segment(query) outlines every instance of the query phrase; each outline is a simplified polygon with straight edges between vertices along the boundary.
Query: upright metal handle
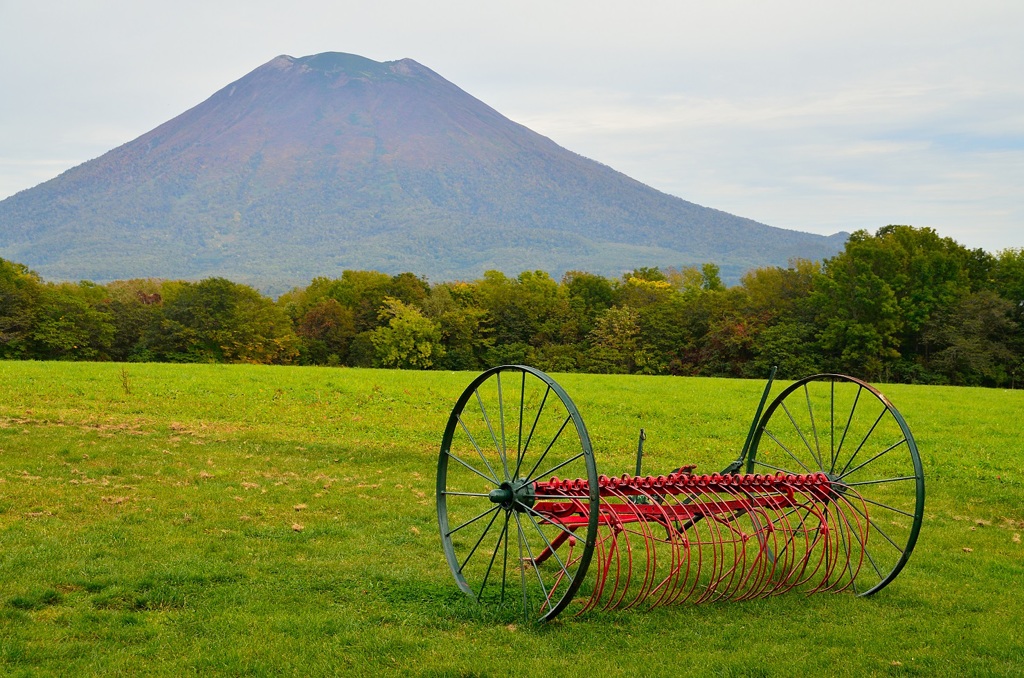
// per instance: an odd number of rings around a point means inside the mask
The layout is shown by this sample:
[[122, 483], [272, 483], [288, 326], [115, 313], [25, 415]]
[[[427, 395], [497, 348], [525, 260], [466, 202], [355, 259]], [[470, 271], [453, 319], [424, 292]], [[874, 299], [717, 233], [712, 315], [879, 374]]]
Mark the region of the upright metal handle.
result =
[[640, 476], [641, 474], [643, 451], [644, 443], [646, 439], [645, 429], [641, 428], [639, 435], [635, 472], [634, 476]]
[[764, 408], [770, 393], [771, 389], [778, 367], [774, 365], [771, 369], [770, 374], [759, 404], [754, 415], [748, 434], [740, 455], [734, 464], [729, 467], [732, 469], [739, 469], [747, 457], [751, 443]]

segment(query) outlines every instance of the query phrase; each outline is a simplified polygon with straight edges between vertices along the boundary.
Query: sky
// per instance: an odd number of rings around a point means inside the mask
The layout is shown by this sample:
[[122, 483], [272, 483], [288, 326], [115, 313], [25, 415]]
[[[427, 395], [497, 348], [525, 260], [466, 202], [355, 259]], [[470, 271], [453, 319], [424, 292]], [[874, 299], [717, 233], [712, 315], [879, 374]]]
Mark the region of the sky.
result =
[[0, 200], [33, 186], [135, 138], [206, 99], [217, 90], [280, 54], [300, 57], [327, 51], [349, 52], [380, 61], [413, 58], [507, 116], [571, 150], [605, 164], [666, 193], [775, 226], [824, 234], [900, 224], [928, 227], [967, 246], [995, 251], [1024, 245], [1024, 2], [1017, 0], [753, 1], [457, 0], [291, 1], [235, 0], [0, 0]]

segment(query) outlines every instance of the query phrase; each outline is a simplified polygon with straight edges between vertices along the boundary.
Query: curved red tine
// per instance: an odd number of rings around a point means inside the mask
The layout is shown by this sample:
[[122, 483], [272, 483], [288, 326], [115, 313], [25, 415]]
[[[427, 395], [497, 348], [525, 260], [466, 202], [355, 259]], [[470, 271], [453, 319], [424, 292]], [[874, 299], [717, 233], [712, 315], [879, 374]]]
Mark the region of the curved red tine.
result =
[[[650, 608], [686, 602], [743, 601], [798, 589], [808, 593], [850, 589], [863, 565], [868, 537], [868, 506], [852, 488], [844, 486], [840, 491], [824, 473], [776, 474], [682, 474], [599, 477], [601, 502], [594, 508], [578, 497], [589, 490], [586, 479], [558, 479], [536, 484], [547, 500], [563, 493], [566, 501], [544, 505], [547, 514], [537, 514], [564, 530], [551, 541], [552, 552], [570, 543], [564, 560], [571, 565], [579, 559], [573, 525], [588, 518], [590, 509], [600, 511], [598, 534], [593, 555], [590, 593], [579, 598], [577, 615], [595, 609], [629, 609], [643, 604]], [[563, 574], [555, 578], [552, 591], [566, 584]], [[539, 565], [549, 554], [545, 550], [534, 560]]]

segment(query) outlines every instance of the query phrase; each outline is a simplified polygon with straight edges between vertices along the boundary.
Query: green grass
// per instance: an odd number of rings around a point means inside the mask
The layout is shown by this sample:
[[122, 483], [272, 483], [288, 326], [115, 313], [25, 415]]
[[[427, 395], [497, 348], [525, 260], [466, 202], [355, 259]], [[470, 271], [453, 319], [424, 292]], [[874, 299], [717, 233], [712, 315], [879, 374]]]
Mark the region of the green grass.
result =
[[[302, 675], [404, 673], [435, 675], [681, 675], [1020, 675], [1024, 669], [1024, 544], [1024, 444], [1020, 435], [1024, 392], [892, 385], [882, 388], [911, 424], [925, 464], [928, 492], [925, 522], [915, 554], [899, 579], [875, 597], [786, 595], [766, 600], [563, 617], [541, 628], [523, 623], [510, 612], [478, 607], [457, 591], [440, 547], [433, 496], [438, 445], [448, 412], [473, 374], [305, 368], [0, 362], [0, 674], [152, 674]], [[588, 423], [601, 473], [630, 471], [640, 426], [648, 431], [644, 468], [659, 472], [689, 462], [710, 473], [736, 456], [763, 385], [740, 380], [558, 375]]]

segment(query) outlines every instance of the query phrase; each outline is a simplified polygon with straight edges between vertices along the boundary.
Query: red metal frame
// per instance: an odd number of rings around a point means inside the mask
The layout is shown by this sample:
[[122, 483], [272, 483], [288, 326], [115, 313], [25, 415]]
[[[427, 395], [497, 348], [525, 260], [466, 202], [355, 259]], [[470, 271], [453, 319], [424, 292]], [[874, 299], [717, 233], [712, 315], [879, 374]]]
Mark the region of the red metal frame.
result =
[[[867, 516], [867, 507], [851, 488], [831, 480], [825, 473], [760, 475], [676, 473], [656, 476], [599, 477], [599, 528], [593, 565], [598, 569], [590, 594], [577, 613], [598, 607], [605, 609], [648, 603], [653, 607], [693, 599], [697, 602], [725, 599], [739, 600], [781, 593], [800, 586], [811, 592], [849, 587], [863, 563], [863, 546], [867, 540], [867, 521], [859, 519], [858, 510]], [[589, 484], [585, 479], [552, 479], [534, 484], [537, 500], [531, 510], [546, 524], [560, 528], [557, 534], [533, 562], [538, 565], [552, 557], [568, 541], [568, 553], [557, 562], [573, 562], [578, 531], [586, 528], [590, 517]]]

